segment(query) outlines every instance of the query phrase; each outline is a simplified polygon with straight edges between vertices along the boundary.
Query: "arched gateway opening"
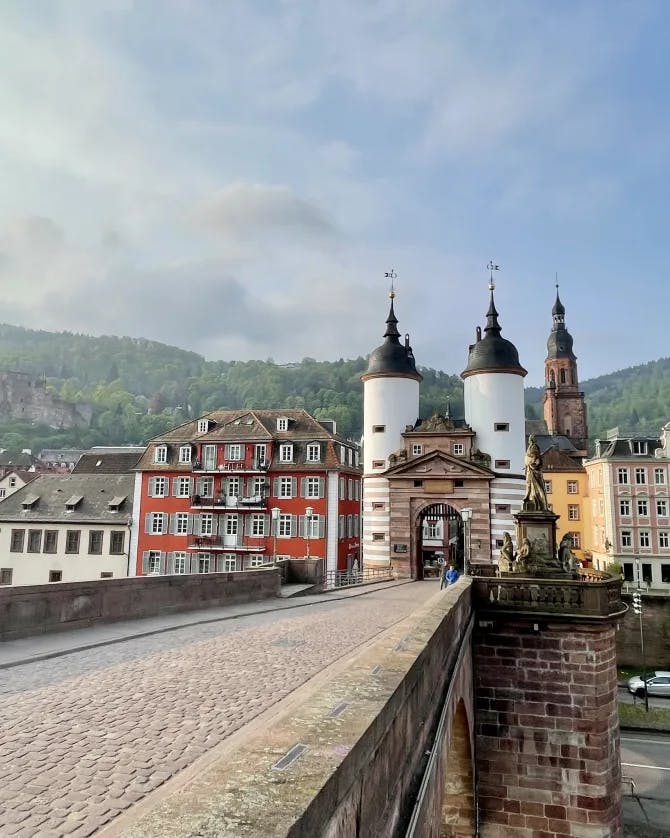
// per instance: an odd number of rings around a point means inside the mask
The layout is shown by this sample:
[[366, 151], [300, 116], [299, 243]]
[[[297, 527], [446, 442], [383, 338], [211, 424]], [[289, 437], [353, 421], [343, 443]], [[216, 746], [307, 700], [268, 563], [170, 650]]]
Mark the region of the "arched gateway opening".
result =
[[450, 505], [443, 503], [435, 503], [422, 508], [416, 521], [415, 540], [416, 548], [412, 557], [412, 575], [415, 580], [439, 576], [443, 565], [453, 563], [461, 571], [463, 570], [464, 556], [464, 524], [460, 512]]

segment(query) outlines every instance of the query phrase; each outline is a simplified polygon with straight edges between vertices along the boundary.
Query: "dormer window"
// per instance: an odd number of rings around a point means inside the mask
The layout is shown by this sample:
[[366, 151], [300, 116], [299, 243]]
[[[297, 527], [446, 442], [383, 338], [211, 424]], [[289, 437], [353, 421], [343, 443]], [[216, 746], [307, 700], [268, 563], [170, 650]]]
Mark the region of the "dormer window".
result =
[[192, 449], [190, 445], [186, 445], [184, 446], [180, 446], [179, 451], [179, 463], [190, 463], [192, 456]]
[[167, 445], [157, 445], [154, 452], [154, 463], [167, 463]]
[[126, 499], [126, 496], [114, 496], [110, 501], [108, 507], [110, 512], [114, 512], [115, 513], [120, 511]]
[[22, 502], [22, 508], [25, 510], [33, 509], [39, 499], [39, 495], [33, 494], [29, 494], [25, 496]]
[[66, 511], [70, 512], [75, 511], [83, 499], [83, 496], [79, 495], [73, 495], [66, 501], [65, 505]]
[[285, 417], [277, 417], [277, 431], [284, 432], [288, 431], [289, 418]]
[[647, 455], [647, 442], [639, 440], [632, 440], [632, 453], [635, 455]]
[[321, 445], [318, 443], [312, 443], [307, 445], [306, 462], [320, 462], [321, 458]]
[[210, 419], [199, 419], [197, 425], [197, 431], [199, 434], [206, 433], [210, 430]]
[[293, 462], [293, 444], [281, 444], [279, 450], [279, 458], [280, 462]]

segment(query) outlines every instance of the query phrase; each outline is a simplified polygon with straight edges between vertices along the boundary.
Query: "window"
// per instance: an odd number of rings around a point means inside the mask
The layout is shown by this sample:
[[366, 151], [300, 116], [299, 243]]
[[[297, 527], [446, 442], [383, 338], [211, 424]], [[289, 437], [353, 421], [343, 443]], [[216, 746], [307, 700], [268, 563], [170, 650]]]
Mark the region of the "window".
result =
[[646, 469], [642, 467], [637, 467], [639, 468], [635, 468], [635, 484], [640, 485], [646, 484]]
[[[304, 537], [315, 538], [320, 538], [320, 515], [313, 515], [311, 516], [304, 515]], [[349, 515], [348, 519], [352, 517]]]
[[38, 553], [41, 551], [42, 535], [42, 530], [29, 529], [28, 533], [27, 552], [34, 553]]
[[663, 485], [666, 483], [665, 474], [665, 470], [662, 468], [654, 468], [654, 479], [656, 485]]
[[386, 505], [382, 502], [372, 502], [372, 510], [375, 511], [383, 511]]
[[251, 524], [250, 531], [252, 536], [260, 537], [265, 535], [266, 523], [266, 516], [263, 514], [253, 514], [251, 517]]
[[423, 480], [414, 480], [413, 483], [414, 488], [422, 488], [423, 486]]
[[277, 496], [281, 498], [289, 498], [293, 497], [293, 477], [282, 477], [278, 479], [278, 489]]
[[58, 582], [62, 581], [62, 570], [49, 570], [49, 581], [50, 583], [54, 582]]
[[187, 554], [184, 552], [176, 552], [173, 554], [172, 567], [172, 573], [178, 575], [183, 575], [187, 573]]
[[640, 530], [639, 535], [639, 544], [640, 548], [646, 548], [650, 547], [650, 534], [648, 530]]
[[657, 499], [656, 504], [657, 517], [668, 517], [668, 503], [666, 499]]
[[202, 447], [203, 465], [204, 470], [208, 471], [216, 468], [217, 452], [216, 445], [209, 444]]
[[644, 583], [650, 585], [652, 581], [652, 568], [651, 564], [646, 563], [642, 563], [641, 567], [642, 573], [642, 579]]
[[384, 460], [373, 460], [372, 463], [372, 467], [375, 468], [383, 468], [385, 464]]
[[372, 430], [373, 433], [384, 433], [385, 431], [385, 425], [373, 425]]
[[168, 488], [168, 479], [165, 477], [153, 477], [149, 479], [148, 490], [148, 496], [153, 497], [163, 497], [167, 496]]
[[[202, 513], [200, 516], [200, 535], [209, 536], [213, 535], [213, 513]], [[235, 518], [236, 521], [238, 516], [230, 516]]]
[[497, 422], [499, 423], [494, 423], [494, 431], [499, 432], [509, 432], [509, 423], [503, 423]]
[[125, 551], [125, 531], [111, 531], [110, 536], [110, 546], [109, 551], [111, 555], [123, 555]]
[[54, 530], [46, 530], [44, 534], [43, 551], [45, 553], [57, 553], [58, 531]]
[[377, 542], [381, 542], [385, 540], [385, 533], [381, 532], [373, 532], [372, 535], [372, 540]]
[[633, 440], [632, 443], [632, 453], [635, 455], [647, 455], [647, 441]]
[[577, 532], [570, 532], [569, 535], [571, 539], [573, 549], [581, 549], [581, 534]]
[[638, 499], [637, 504], [637, 512], [638, 516], [644, 517], [648, 517], [649, 515], [648, 500], [644, 499]]
[[266, 478], [261, 476], [262, 477], [254, 477], [251, 481], [250, 487], [252, 497], [258, 497], [262, 498], [265, 496], [266, 482]]
[[552, 482], [550, 479], [549, 481], [545, 481], [545, 490], [546, 494], [551, 494], [552, 492]]
[[202, 574], [211, 572], [211, 558], [209, 554], [199, 553], [197, 560], [198, 573]]
[[630, 516], [631, 512], [630, 501], [627, 499], [620, 499], [619, 504], [619, 511], [621, 516], [626, 517]]
[[227, 479], [226, 486], [226, 495], [231, 498], [235, 498], [239, 497], [241, 488], [240, 479], [239, 477], [231, 477]]
[[240, 444], [230, 444], [225, 448], [227, 448], [226, 455], [228, 460], [233, 460], [238, 461], [243, 459], [243, 446]]
[[184, 446], [180, 446], [179, 451], [179, 463], [190, 463], [192, 456], [192, 449], [190, 445], [186, 445]]
[[239, 527], [239, 519], [237, 514], [230, 514], [226, 516], [226, 535], [233, 536], [237, 536]]
[[509, 469], [510, 467], [510, 460], [504, 460], [500, 459], [502, 460], [495, 460], [495, 468], [498, 469]]
[[634, 582], [634, 565], [629, 562], [623, 562], [623, 572], [624, 580], [628, 582]]
[[163, 534], [166, 530], [166, 521], [167, 515], [161, 512], [155, 512], [146, 514], [145, 521], [145, 532], [149, 534]]
[[266, 562], [266, 558], [261, 555], [251, 555], [249, 561], [249, 567], [253, 568], [263, 566]]
[[256, 444], [254, 447], [254, 466], [258, 468], [266, 464], [267, 458], [267, 448], [266, 444]]
[[13, 569], [9, 568], [0, 568], [0, 585], [12, 585]]
[[10, 488], [12, 488], [16, 487], [17, 483], [17, 478], [12, 476], [9, 480], [9, 484]]
[[101, 579], [109, 578], [113, 578], [113, 572], [107, 571], [103, 571], [99, 574]]
[[441, 529], [440, 522], [436, 521], [428, 521], [426, 524], [425, 531], [424, 533], [426, 537], [434, 539], [440, 537], [441, 533]]
[[183, 535], [188, 534], [189, 528], [189, 514], [187, 513], [180, 512], [175, 514], [175, 523], [174, 530], [176, 535]]
[[293, 516], [289, 514], [280, 514], [278, 521], [278, 537], [292, 537], [293, 533]]
[[346, 460], [346, 450], [344, 446], [340, 445], [340, 460], [341, 464], [345, 464]]
[[574, 480], [567, 480], [567, 494], [579, 494], [579, 489], [578, 482]]
[[629, 530], [621, 530], [621, 544], [622, 548], [628, 548], [632, 547], [632, 532]]
[[167, 445], [159, 445], [155, 447], [154, 456], [154, 463], [167, 463]]
[[627, 485], [629, 482], [629, 472], [627, 468], [618, 468], [617, 472], [617, 476], [618, 484], [623, 485]]
[[173, 494], [177, 497], [190, 497], [191, 493], [191, 477], [178, 477], [173, 479]]
[[284, 417], [279, 417], [277, 420], [277, 431], [282, 432], [286, 432], [288, 429], [288, 418]]
[[670, 533], [667, 531], [659, 531], [659, 548], [666, 549], [670, 547]]
[[205, 419], [199, 419], [197, 425], [197, 431], [200, 435], [200, 433], [207, 433], [209, 429], [209, 420]]
[[66, 537], [65, 554], [79, 554], [80, 536], [80, 530], [68, 530], [66, 533]]
[[6, 489], [4, 488], [0, 488], [0, 499], [1, 499], [5, 498], [6, 494]]
[[214, 483], [214, 479], [211, 477], [201, 477], [196, 482], [196, 494], [203, 498], [213, 498]]
[[99, 530], [91, 530], [89, 533], [89, 538], [88, 553], [94, 555], [98, 555], [102, 554], [103, 540], [103, 531]]
[[285, 443], [281, 445], [280, 444], [279, 455], [280, 462], [293, 462], [293, 444]]
[[576, 521], [580, 520], [580, 509], [578, 505], [570, 504], [568, 506], [568, 520]]
[[237, 556], [225, 555], [223, 558], [223, 572], [233, 572], [237, 570]]
[[511, 510], [511, 506], [508, 504], [495, 504], [495, 512], [499, 514], [508, 514]]
[[345, 498], [346, 492], [346, 481], [344, 477], [339, 477], [339, 488], [338, 497], [341, 501]]
[[321, 479], [317, 477], [309, 477], [305, 479], [304, 488], [304, 497], [309, 498], [317, 498], [321, 497]]
[[319, 462], [321, 458], [321, 445], [318, 443], [311, 443], [307, 445], [307, 454], [306, 458], [307, 462]]
[[670, 564], [661, 564], [661, 581], [664, 583], [670, 583]]
[[415, 456], [421, 455], [423, 452], [423, 445], [421, 444], [413, 444], [412, 447], [412, 455]]
[[452, 451], [455, 456], [464, 456], [464, 443], [453, 443]]

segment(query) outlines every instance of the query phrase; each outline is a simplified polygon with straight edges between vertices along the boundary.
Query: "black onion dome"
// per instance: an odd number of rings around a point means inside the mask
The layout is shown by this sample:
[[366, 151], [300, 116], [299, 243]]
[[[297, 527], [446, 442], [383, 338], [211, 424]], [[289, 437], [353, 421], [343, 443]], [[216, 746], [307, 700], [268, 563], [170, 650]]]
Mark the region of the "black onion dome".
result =
[[403, 345], [400, 341], [400, 334], [397, 327], [398, 320], [395, 315], [392, 296], [389, 314], [386, 321], [387, 327], [384, 335], [385, 341], [370, 354], [367, 371], [361, 376], [364, 380], [369, 377], [378, 376], [388, 376], [411, 377], [421, 382], [422, 376], [416, 369], [414, 356], [407, 335]]
[[552, 315], [557, 316], [565, 316], [565, 308], [560, 299], [559, 295], [557, 290], [556, 300], [552, 309]]
[[571, 360], [576, 360], [573, 350], [573, 339], [571, 335], [565, 327], [564, 319], [565, 313], [565, 308], [561, 302], [557, 290], [556, 300], [552, 309], [553, 321], [553, 326], [547, 341], [547, 347], [548, 359], [567, 358]]
[[470, 347], [467, 367], [461, 375], [462, 379], [477, 372], [500, 371], [524, 376], [528, 373], [520, 364], [518, 352], [513, 343], [501, 336], [501, 328], [498, 322], [498, 313], [495, 307], [493, 289], [492, 285], [489, 309], [487, 313], [487, 324], [484, 330], [485, 336]]

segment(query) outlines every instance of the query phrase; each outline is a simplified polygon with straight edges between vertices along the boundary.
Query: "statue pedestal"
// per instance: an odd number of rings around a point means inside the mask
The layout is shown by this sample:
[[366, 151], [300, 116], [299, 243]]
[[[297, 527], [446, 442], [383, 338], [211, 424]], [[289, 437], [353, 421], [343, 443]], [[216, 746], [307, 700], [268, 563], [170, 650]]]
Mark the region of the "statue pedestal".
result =
[[[548, 510], [522, 510], [514, 515], [516, 526], [516, 541], [517, 547], [520, 551], [527, 538], [530, 552], [522, 560], [526, 572], [531, 576], [558, 578], [571, 578], [572, 574], [562, 568], [557, 556], [556, 533], [556, 523], [559, 516]], [[524, 572], [521, 566], [515, 572]]]

